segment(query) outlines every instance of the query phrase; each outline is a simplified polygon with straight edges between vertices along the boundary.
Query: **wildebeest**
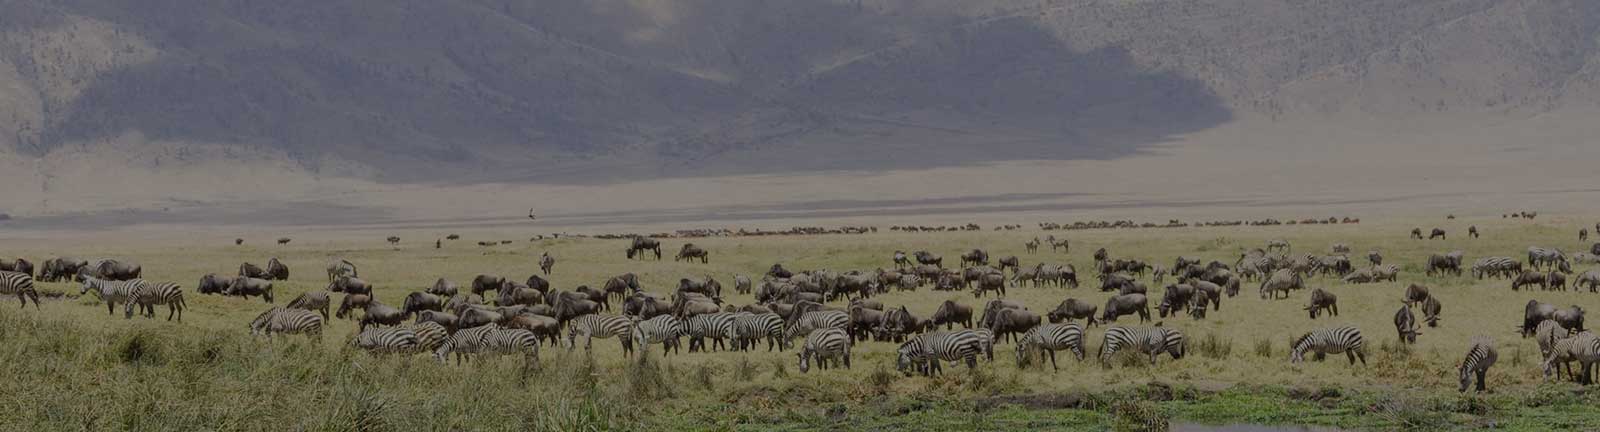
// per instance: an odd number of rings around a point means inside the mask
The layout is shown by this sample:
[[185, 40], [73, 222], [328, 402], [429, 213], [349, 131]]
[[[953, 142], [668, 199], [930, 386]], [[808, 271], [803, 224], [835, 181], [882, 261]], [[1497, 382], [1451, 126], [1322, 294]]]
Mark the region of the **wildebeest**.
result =
[[291, 239], [287, 237], [282, 237], [277, 239], [277, 244], [281, 245], [285, 245], [289, 243]]
[[1515, 291], [1525, 286], [1538, 285], [1543, 289], [1548, 290], [1547, 274], [1530, 270], [1524, 272], [1512, 281], [1511, 288]]
[[1538, 323], [1547, 319], [1554, 320], [1564, 328], [1575, 332], [1583, 330], [1584, 311], [1580, 307], [1573, 305], [1565, 309], [1558, 309], [1554, 304], [1542, 303], [1535, 300], [1530, 300], [1525, 307], [1524, 321], [1521, 328], [1524, 338], [1533, 335]]
[[1418, 240], [1423, 239], [1422, 232], [1421, 228], [1413, 228], [1410, 235], [1412, 239], [1416, 239]]
[[1428, 238], [1429, 240], [1436, 239], [1446, 239], [1446, 233], [1444, 229], [1438, 228], [1433, 228]]
[[390, 236], [386, 238], [386, 241], [392, 245], [396, 245], [401, 241], [400, 237], [396, 236]]
[[1150, 316], [1146, 296], [1142, 294], [1126, 294], [1112, 297], [1107, 302], [1102, 315], [1102, 322], [1115, 322], [1118, 317], [1137, 313], [1140, 317], [1140, 323], [1150, 320]]
[[1394, 322], [1400, 342], [1408, 344], [1414, 344], [1417, 336], [1420, 335], [1420, 327], [1416, 324], [1416, 320], [1408, 306], [1402, 306], [1396, 313], [1394, 317]]
[[978, 279], [977, 285], [974, 289], [974, 297], [981, 297], [987, 291], [993, 291], [997, 292], [998, 296], [1003, 297], [1006, 295], [1006, 279], [1001, 273], [995, 272], [985, 274]]
[[423, 292], [412, 292], [405, 297], [402, 304], [401, 311], [406, 317], [408, 317], [426, 310], [439, 311], [443, 312], [445, 298], [436, 295]]
[[1571, 274], [1571, 269], [1567, 257], [1558, 249], [1538, 247], [1529, 247], [1527, 251], [1528, 257], [1527, 261], [1529, 265], [1533, 270], [1554, 269]]
[[17, 258], [13, 260], [0, 258], [0, 271], [6, 271], [26, 274], [30, 276], [34, 276], [34, 264], [23, 258]]
[[936, 266], [942, 268], [942, 256], [925, 251], [918, 251], [913, 254], [919, 264]]
[[614, 295], [620, 299], [626, 298], [630, 294], [641, 291], [637, 276], [633, 273], [625, 273], [625, 274], [609, 278], [603, 286], [603, 290], [610, 295]]
[[265, 279], [266, 274], [265, 270], [249, 262], [246, 262], [241, 264], [237, 275], [240, 276]]
[[130, 280], [140, 278], [142, 274], [142, 267], [137, 263], [112, 259], [106, 259], [93, 266], [91, 274], [98, 279], [120, 281]]
[[480, 274], [475, 276], [471, 284], [471, 293], [481, 295], [485, 292], [490, 291], [497, 291], [505, 284], [506, 279], [498, 275], [488, 274]]
[[1187, 311], [1189, 305], [1195, 294], [1195, 290], [1193, 286], [1185, 284], [1174, 284], [1165, 287], [1161, 302], [1158, 306], [1158, 312], [1160, 317], [1164, 318], [1171, 314], [1175, 316], [1178, 311]]
[[1076, 319], [1085, 319], [1087, 325], [1092, 326], [1096, 324], [1095, 315], [1099, 307], [1087, 302], [1080, 301], [1075, 298], [1068, 298], [1062, 302], [1054, 309], [1046, 314], [1050, 323], [1059, 323]]
[[545, 252], [542, 255], [539, 262], [539, 266], [543, 274], [547, 275], [551, 274], [556, 261], [554, 257]]
[[78, 274], [81, 268], [88, 266], [88, 262], [82, 259], [70, 257], [58, 257], [45, 260], [42, 264], [40, 269], [38, 280], [44, 282], [56, 282], [73, 278]]
[[1003, 272], [1006, 268], [1010, 268], [1014, 273], [1020, 268], [1019, 259], [1015, 256], [1008, 256], [1000, 259], [998, 262], [998, 269]]
[[238, 245], [242, 245], [244, 241], [244, 239], [240, 238], [236, 238], [235, 240], [235, 244]]
[[1469, 226], [1468, 233], [1470, 237], [1475, 239], [1479, 237], [1479, 232], [1476, 225]]
[[1021, 335], [1040, 324], [1040, 317], [1036, 314], [1025, 309], [1001, 309], [990, 324], [989, 329], [994, 336], [996, 342], [1007, 340], [1014, 341]]
[[372, 286], [364, 280], [356, 277], [339, 277], [332, 282], [327, 286], [327, 290], [331, 292], [351, 294], [370, 294], [372, 291]]
[[458, 285], [442, 277], [437, 279], [435, 283], [426, 290], [425, 292], [445, 298], [449, 298], [453, 297], [458, 293], [459, 289]]
[[954, 324], [960, 323], [966, 328], [972, 328], [972, 310], [970, 306], [964, 305], [957, 303], [952, 300], [945, 300], [934, 313], [932, 317], [932, 323], [935, 325], [945, 325], [948, 331]]
[[332, 282], [341, 276], [355, 277], [359, 277], [357, 267], [350, 261], [341, 258], [337, 258], [330, 261], [326, 268], [327, 272], [328, 280]]
[[223, 295], [233, 295], [245, 297], [256, 296], [261, 296], [266, 303], [273, 303], [273, 284], [268, 280], [240, 276], [235, 278], [231, 284], [223, 291]]
[[1427, 263], [1426, 274], [1432, 276], [1444, 274], [1451, 274], [1457, 276], [1461, 275], [1459, 251], [1451, 253], [1456, 255], [1434, 254], [1429, 256]]
[[281, 280], [286, 281], [289, 277], [289, 268], [276, 257], [273, 257], [268, 260], [265, 271], [264, 279], [273, 280]]
[[1310, 297], [1309, 304], [1305, 308], [1309, 313], [1310, 319], [1316, 319], [1321, 311], [1327, 310], [1331, 316], [1338, 316], [1337, 298], [1335, 295], [1320, 288], [1313, 290]]
[[220, 276], [213, 274], [207, 274], [202, 277], [197, 285], [197, 292], [201, 294], [222, 294], [227, 291], [231, 286], [234, 279]]
[[708, 252], [702, 248], [691, 243], [685, 243], [675, 257], [675, 261], [679, 261], [686, 260], [692, 263], [695, 259], [699, 259], [702, 263], [708, 263]]
[[971, 251], [960, 256], [962, 267], [966, 267], [969, 265], [987, 265], [989, 261], [989, 257], [986, 251], [979, 249], [972, 249]]
[[653, 252], [657, 260], [661, 259], [661, 246], [658, 240], [641, 236], [635, 236], [627, 251], [627, 256], [630, 260], [637, 256], [641, 260], [645, 258], [644, 252], [648, 251]]

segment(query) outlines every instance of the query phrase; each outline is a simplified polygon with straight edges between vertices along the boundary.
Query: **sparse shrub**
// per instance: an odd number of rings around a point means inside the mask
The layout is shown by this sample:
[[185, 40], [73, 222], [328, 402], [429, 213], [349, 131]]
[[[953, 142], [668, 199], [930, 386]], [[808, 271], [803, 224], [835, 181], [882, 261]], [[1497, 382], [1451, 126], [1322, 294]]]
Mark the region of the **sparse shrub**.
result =
[[1368, 407], [1370, 413], [1386, 420], [1392, 427], [1409, 430], [1448, 424], [1448, 413], [1431, 410], [1420, 401], [1401, 396], [1386, 396]]
[[967, 380], [963, 383], [968, 390], [976, 392], [985, 390], [992, 387], [995, 381], [994, 376], [983, 368], [969, 368], [967, 371]]
[[881, 364], [868, 375], [866, 382], [870, 389], [877, 394], [886, 394], [894, 381], [898, 379], [898, 375], [894, 372], [889, 370]]
[[1195, 350], [1203, 357], [1213, 359], [1223, 359], [1228, 358], [1231, 354], [1233, 346], [1232, 340], [1221, 338], [1212, 333], [1208, 333], [1205, 337], [1201, 338], [1194, 346]]
[[1256, 340], [1254, 344], [1254, 352], [1257, 356], [1265, 358], [1272, 358], [1272, 345], [1269, 339], [1262, 338]]
[[1149, 359], [1148, 355], [1139, 352], [1131, 347], [1116, 352], [1113, 356], [1112, 363], [1121, 368], [1142, 368], [1149, 365]]
[[647, 350], [639, 350], [638, 360], [629, 364], [627, 378], [630, 394], [637, 398], [652, 400], [669, 397], [671, 396], [671, 386], [667, 382], [667, 376], [663, 374], [661, 368]]
[[787, 363], [783, 358], [772, 360], [773, 368], [772, 376], [776, 379], [784, 379], [788, 378], [787, 367]]
[[1146, 432], [1167, 431], [1170, 427], [1168, 418], [1152, 403], [1144, 401], [1140, 401], [1129, 398], [1125, 398], [1112, 402], [1111, 409], [1114, 429], [1120, 431], [1131, 431]]
[[709, 391], [714, 389], [713, 370], [707, 363], [702, 363], [696, 366], [694, 374], [696, 383], [702, 388]]
[[737, 381], [748, 381], [754, 379], [757, 372], [755, 367], [746, 356], [741, 356], [739, 360], [735, 363], [734, 370], [734, 376]]

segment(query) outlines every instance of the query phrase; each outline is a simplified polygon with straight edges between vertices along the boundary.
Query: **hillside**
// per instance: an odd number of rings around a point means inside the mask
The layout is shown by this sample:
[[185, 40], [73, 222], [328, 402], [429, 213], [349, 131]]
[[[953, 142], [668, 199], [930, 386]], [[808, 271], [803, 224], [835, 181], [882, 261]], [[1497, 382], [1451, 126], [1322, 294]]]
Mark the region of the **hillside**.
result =
[[25, 202], [11, 205], [21, 214], [129, 206], [133, 200], [71, 175], [86, 171], [135, 179], [139, 190], [168, 187], [170, 199], [223, 200], [246, 192], [260, 198], [289, 199], [345, 189], [338, 181], [469, 184], [482, 182], [591, 183], [721, 175], [930, 168], [1016, 160], [1114, 160], [1133, 157], [1196, 132], [1245, 121], [1274, 122], [1325, 118], [1363, 129], [1368, 123], [1444, 117], [1506, 122], [1597, 108], [1596, 41], [1600, 4], [1575, 0], [1143, 1], [1075, 0], [826, 0], [806, 1], [604, 0], [576, 2], [473, 0], [454, 2], [380, 1], [0, 0], [0, 135], [0, 166]]

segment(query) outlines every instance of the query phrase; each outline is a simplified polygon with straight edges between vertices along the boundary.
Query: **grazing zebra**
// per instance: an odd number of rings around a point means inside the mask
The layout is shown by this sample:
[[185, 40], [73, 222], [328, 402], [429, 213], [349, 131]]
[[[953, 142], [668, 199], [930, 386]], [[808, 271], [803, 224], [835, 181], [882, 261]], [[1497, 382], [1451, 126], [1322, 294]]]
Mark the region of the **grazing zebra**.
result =
[[1083, 360], [1085, 353], [1082, 327], [1075, 323], [1064, 324], [1046, 324], [1032, 328], [1023, 335], [1016, 347], [1016, 355], [1019, 367], [1031, 360], [1030, 351], [1038, 349], [1041, 364], [1047, 354], [1051, 362], [1053, 370], [1059, 370], [1056, 360], [1056, 350], [1070, 349], [1079, 362]]
[[538, 365], [539, 355], [539, 343], [538, 336], [531, 331], [523, 329], [512, 329], [496, 327], [485, 334], [479, 341], [479, 354], [499, 356], [500, 355], [522, 354], [527, 365], [531, 367]]
[[115, 306], [120, 303], [126, 303], [133, 291], [146, 283], [143, 279], [132, 279], [124, 281], [115, 281], [98, 279], [92, 276], [83, 276], [80, 296], [92, 290], [100, 300], [107, 304], [108, 314], [114, 315]]
[[1527, 249], [1527, 263], [1532, 269], [1537, 271], [1542, 269], [1547, 266], [1559, 266], [1567, 263], [1567, 258], [1560, 250], [1556, 249], [1533, 246]]
[[640, 350], [647, 350], [649, 345], [658, 343], [663, 345], [663, 355], [678, 352], [679, 339], [684, 333], [684, 327], [681, 321], [672, 315], [667, 314], [636, 322], [632, 335]]
[[320, 312], [324, 319], [328, 319], [330, 304], [329, 293], [326, 291], [318, 290], [304, 293], [294, 299], [286, 307], [291, 308]]
[[1578, 362], [1582, 372], [1578, 383], [1585, 385], [1593, 384], [1593, 370], [1596, 363], [1600, 363], [1600, 337], [1588, 331], [1583, 331], [1567, 339], [1568, 343], [1565, 350], [1555, 349], [1559, 352], [1564, 351], [1567, 358]]
[[617, 338], [621, 345], [625, 356], [630, 356], [633, 351], [632, 340], [633, 322], [626, 317], [614, 315], [604, 315], [588, 314], [574, 318], [567, 323], [569, 330], [567, 339], [568, 351], [575, 349], [575, 338], [582, 333], [586, 340], [585, 347], [586, 351], [592, 348], [592, 338]]
[[1471, 339], [1472, 344], [1459, 368], [1460, 392], [1465, 392], [1472, 381], [1473, 375], [1476, 375], [1477, 382], [1476, 391], [1481, 392], [1486, 390], [1485, 378], [1488, 370], [1497, 360], [1498, 355], [1493, 343], [1487, 336], [1477, 336]]
[[186, 307], [182, 289], [177, 283], [169, 282], [161, 282], [152, 284], [148, 283], [137, 286], [129, 292], [125, 305], [125, 319], [132, 319], [136, 305], [147, 318], [153, 318], [156, 305], [168, 305], [170, 322], [176, 314], [177, 320], [181, 322], [182, 312]]
[[839, 311], [814, 311], [804, 313], [798, 318], [787, 323], [785, 333], [790, 340], [807, 335], [813, 330], [831, 328], [836, 328], [848, 331], [850, 322], [849, 316], [845, 312]]
[[1557, 341], [1571, 337], [1571, 332], [1554, 320], [1546, 319], [1537, 324], [1534, 334], [1540, 350], [1541, 355], [1548, 357], [1553, 349]]
[[926, 376], [938, 373], [942, 374], [942, 361], [964, 361], [970, 369], [976, 369], [978, 354], [983, 351], [983, 345], [977, 332], [961, 331], [952, 333], [942, 332], [925, 333], [914, 337], [901, 344], [897, 350], [897, 370], [908, 376], [912, 374], [912, 367]]
[[[714, 350], [716, 349], [727, 350], [728, 346], [723, 342], [731, 336], [736, 335], [733, 329], [736, 313], [715, 313], [698, 315], [688, 318], [683, 324], [685, 333], [689, 338], [689, 352]], [[711, 349], [706, 348], [705, 341], [708, 337], [714, 341]]]
[[1366, 365], [1363, 339], [1360, 330], [1354, 327], [1346, 326], [1341, 327], [1311, 331], [1297, 338], [1292, 344], [1292, 349], [1290, 359], [1291, 363], [1296, 364], [1303, 362], [1305, 353], [1309, 351], [1314, 353], [1314, 358], [1319, 361], [1323, 360], [1326, 354], [1346, 353], [1352, 366], [1358, 358], [1364, 366]]
[[416, 352], [420, 345], [418, 335], [410, 329], [397, 327], [395, 328], [374, 328], [361, 331], [351, 343], [356, 347], [377, 354], [408, 354]]
[[978, 339], [980, 347], [985, 356], [986, 360], [992, 362], [994, 357], [993, 350], [995, 342], [994, 333], [988, 329], [982, 328], [966, 329], [954, 331], [956, 333], [973, 333]]
[[740, 314], [735, 316], [733, 324], [737, 348], [742, 351], [753, 350], [761, 339], [765, 337], [769, 352], [773, 350], [774, 346], [781, 352], [786, 348], [789, 338], [785, 337], [785, 323], [779, 315], [772, 313], [762, 314]]
[[401, 328], [409, 330], [416, 334], [417, 338], [417, 352], [432, 352], [442, 345], [450, 335], [447, 329], [442, 325], [435, 322], [418, 322], [420, 323], [408, 324], [395, 328]]
[[1151, 365], [1155, 365], [1158, 357], [1161, 353], [1168, 353], [1174, 360], [1181, 359], [1184, 354], [1184, 346], [1182, 333], [1176, 330], [1162, 327], [1129, 327], [1115, 326], [1107, 329], [1099, 354], [1099, 358], [1103, 367], [1110, 368], [1110, 360], [1116, 352], [1125, 347], [1131, 347], [1142, 353], [1149, 354]]
[[306, 334], [320, 339], [323, 322], [321, 317], [309, 311], [277, 307], [273, 307], [255, 318], [250, 325], [251, 335], [264, 334], [270, 337], [273, 333], [288, 334]]
[[485, 325], [457, 331], [444, 340], [433, 352], [434, 358], [441, 363], [445, 363], [447, 355], [454, 354], [457, 366], [461, 363], [463, 358], [480, 352], [485, 338], [492, 332], [501, 328], [497, 324], [491, 323]]
[[806, 338], [803, 348], [799, 354], [799, 370], [803, 373], [808, 372], [810, 359], [815, 356], [820, 369], [828, 369], [831, 361], [835, 367], [841, 362], [846, 370], [850, 368], [850, 363], [852, 338], [841, 329], [831, 328], [813, 330]]
[[27, 273], [4, 271], [0, 271], [0, 295], [11, 294], [16, 294], [24, 309], [28, 298], [32, 299], [37, 309], [40, 309], [39, 303], [38, 294], [34, 286], [34, 279]]

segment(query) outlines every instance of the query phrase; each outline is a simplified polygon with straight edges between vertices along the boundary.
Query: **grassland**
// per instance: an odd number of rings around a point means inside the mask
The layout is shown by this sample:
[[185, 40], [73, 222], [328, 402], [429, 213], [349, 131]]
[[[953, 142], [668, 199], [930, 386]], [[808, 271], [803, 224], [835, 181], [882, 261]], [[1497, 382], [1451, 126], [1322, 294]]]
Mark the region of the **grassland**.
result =
[[[1574, 232], [1589, 221], [1550, 219], [1536, 222], [1495, 218], [1337, 225], [1052, 232], [1072, 240], [1072, 252], [1024, 254], [1023, 242], [1046, 233], [1035, 231], [693, 239], [712, 253], [710, 264], [673, 263], [669, 253], [686, 240], [668, 240], [666, 261], [627, 261], [620, 241], [559, 239], [480, 248], [476, 240], [519, 237], [513, 232], [462, 232], [464, 238], [436, 250], [430, 240], [444, 232], [396, 232], [415, 240], [393, 247], [382, 241], [388, 233], [349, 233], [277, 246], [260, 239], [235, 247], [229, 239], [175, 235], [147, 241], [42, 242], [6, 241], [4, 254], [40, 259], [56, 255], [128, 258], [144, 264], [146, 280], [177, 280], [191, 290], [183, 323], [134, 318], [107, 315], [103, 306], [71, 284], [41, 284], [68, 297], [37, 310], [0, 307], [0, 400], [13, 409], [0, 412], [0, 428], [11, 430], [615, 430], [1014, 429], [1102, 430], [1165, 422], [1307, 424], [1366, 429], [1451, 429], [1481, 427], [1529, 430], [1600, 429], [1600, 393], [1542, 378], [1536, 345], [1512, 332], [1528, 299], [1596, 309], [1600, 293], [1510, 291], [1507, 281], [1423, 276], [1422, 260], [1430, 253], [1462, 249], [1470, 260], [1491, 255], [1519, 257], [1530, 244], [1580, 250]], [[196, 295], [191, 288], [203, 273], [231, 274], [243, 260], [260, 264], [275, 255], [291, 266], [291, 280], [276, 284], [278, 303], [325, 285], [324, 264], [335, 255], [357, 262], [381, 299], [393, 304], [441, 276], [464, 284], [480, 272], [525, 279], [546, 250], [560, 259], [551, 282], [560, 289], [599, 284], [608, 276], [635, 271], [648, 291], [668, 292], [679, 277], [712, 275], [731, 288], [732, 274], [758, 275], [776, 261], [792, 269], [868, 270], [889, 265], [891, 251], [928, 249], [954, 260], [958, 252], [980, 246], [996, 257], [1018, 255], [1026, 266], [1041, 261], [1074, 264], [1088, 281], [1093, 249], [1168, 265], [1178, 254], [1232, 262], [1242, 248], [1259, 247], [1275, 237], [1291, 240], [1295, 253], [1326, 253], [1331, 243], [1347, 243], [1360, 255], [1375, 248], [1403, 269], [1399, 282], [1349, 286], [1327, 277], [1308, 282], [1338, 294], [1341, 316], [1311, 321], [1302, 309], [1308, 293], [1298, 290], [1290, 300], [1261, 300], [1250, 285], [1206, 319], [1167, 318], [1164, 325], [1182, 329], [1191, 341], [1190, 356], [1153, 367], [1124, 363], [1110, 369], [1064, 357], [1061, 372], [1017, 368], [1009, 343], [976, 372], [950, 367], [942, 378], [903, 377], [893, 371], [893, 344], [870, 342], [857, 346], [853, 370], [797, 372], [792, 353], [697, 353], [662, 357], [658, 346], [643, 362], [624, 360], [615, 341], [597, 339], [593, 353], [545, 347], [540, 368], [526, 369], [511, 358], [460, 366], [438, 364], [427, 358], [378, 358], [344, 347], [356, 325], [335, 319], [321, 341], [251, 339], [246, 322], [267, 306], [260, 300]], [[1288, 364], [1288, 341], [1293, 334], [1340, 324], [1358, 325], [1370, 341], [1367, 367], [1346, 365], [1342, 356], [1298, 365]], [[1415, 347], [1397, 348], [1391, 318], [1408, 283], [1426, 283], [1445, 306], [1441, 328], [1425, 328]], [[1455, 366], [1474, 335], [1493, 336], [1502, 354], [1485, 395], [1457, 394]], [[1108, 295], [1093, 289], [1012, 288], [1009, 296], [1042, 313], [1070, 295], [1100, 305]], [[946, 298], [977, 305], [971, 294], [924, 290], [881, 297], [926, 318]], [[1450, 240], [1410, 241], [1405, 235], [1413, 225], [1450, 229]], [[1479, 225], [1483, 239], [1465, 238], [1468, 224]], [[1098, 347], [1102, 328], [1090, 329], [1090, 351]], [[728, 294], [730, 303], [745, 304], [752, 298]]]

